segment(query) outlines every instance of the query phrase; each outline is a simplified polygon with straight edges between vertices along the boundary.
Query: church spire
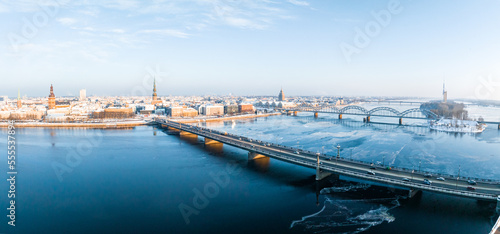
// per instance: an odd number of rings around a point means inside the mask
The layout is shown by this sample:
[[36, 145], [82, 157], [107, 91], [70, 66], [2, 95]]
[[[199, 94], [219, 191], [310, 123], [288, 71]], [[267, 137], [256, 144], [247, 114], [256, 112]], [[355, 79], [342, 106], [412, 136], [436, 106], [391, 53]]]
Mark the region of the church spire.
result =
[[50, 90], [50, 94], [49, 97], [55, 97], [53, 90], [53, 85], [51, 84]]
[[153, 91], [152, 100], [152, 104], [154, 105], [159, 102], [157, 98], [157, 94], [156, 91], [157, 93], [156, 86], [156, 80], [154, 77]]
[[18, 89], [18, 95], [17, 104], [17, 108], [21, 108], [22, 106], [22, 104], [20, 94], [20, 89]]
[[55, 109], [56, 104], [55, 99], [55, 95], [54, 93], [52, 83], [50, 89], [50, 94], [48, 100], [48, 107], [49, 111], [51, 109]]

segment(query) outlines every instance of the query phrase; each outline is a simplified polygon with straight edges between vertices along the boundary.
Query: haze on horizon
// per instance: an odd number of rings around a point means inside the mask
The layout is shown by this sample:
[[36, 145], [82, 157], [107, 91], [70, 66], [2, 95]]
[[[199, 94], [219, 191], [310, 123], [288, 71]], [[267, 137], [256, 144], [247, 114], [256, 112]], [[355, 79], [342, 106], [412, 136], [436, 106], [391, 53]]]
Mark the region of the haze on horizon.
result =
[[[86, 89], [88, 95], [128, 96], [141, 93], [136, 90], [146, 90], [145, 96], [151, 93], [151, 74], [156, 74], [158, 95], [276, 95], [282, 86], [287, 96], [397, 96], [440, 97], [445, 79], [449, 98], [472, 98], [500, 100], [500, 1], [393, 1], [389, 0], [363, 1], [330, 1], [308, 0], [268, 1], [264, 0], [246, 1], [210, 0], [168, 1], [157, 0], [150, 4], [137, 0], [75, 1], [64, 0], [30, 1], [0, 1], [0, 28], [4, 35], [0, 39], [0, 70], [3, 78], [0, 94], [15, 97], [19, 88], [22, 96], [47, 96], [52, 83], [57, 96], [78, 95], [79, 89]], [[361, 46], [355, 46], [360, 30], [369, 39]], [[356, 53], [346, 56], [346, 45], [354, 45]], [[389, 18], [385, 17], [381, 12], [390, 12]]]

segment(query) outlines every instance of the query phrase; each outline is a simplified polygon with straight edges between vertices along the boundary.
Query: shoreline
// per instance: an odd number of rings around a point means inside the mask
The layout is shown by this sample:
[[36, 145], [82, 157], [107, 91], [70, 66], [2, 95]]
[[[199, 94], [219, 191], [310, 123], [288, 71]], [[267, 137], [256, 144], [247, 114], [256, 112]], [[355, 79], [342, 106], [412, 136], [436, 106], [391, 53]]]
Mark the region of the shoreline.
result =
[[[34, 122], [20, 122], [14, 123], [14, 127], [19, 128], [84, 128], [107, 129], [131, 128], [137, 126], [146, 125], [149, 123], [145, 121], [123, 121], [119, 122], [95, 123], [56, 123]], [[0, 123], [0, 128], [8, 128], [9, 123]]]
[[[56, 123], [34, 122], [17, 122], [13, 124], [17, 128], [83, 128], [106, 129], [117, 129], [132, 128], [138, 126], [148, 125], [152, 123], [142, 120], [135, 121], [123, 121], [100, 123]], [[209, 122], [225, 121], [229, 120], [240, 119], [248, 119], [255, 118], [272, 116], [277, 115], [281, 115], [281, 113], [268, 113], [270, 114], [248, 115], [232, 116], [228, 117], [214, 118], [186, 119], [171, 119], [171, 120], [183, 123]], [[9, 123], [5, 122], [0, 122], [0, 128], [8, 128]]]
[[255, 115], [256, 114], [248, 115], [232, 116], [226, 117], [214, 118], [186, 119], [188, 120], [180, 119], [171, 119], [169, 120], [174, 121], [182, 123], [188, 123], [207, 122], [215, 122], [231, 120], [240, 119], [247, 119], [265, 117], [277, 115], [282, 115], [282, 113], [278, 112], [276, 113], [261, 114]]

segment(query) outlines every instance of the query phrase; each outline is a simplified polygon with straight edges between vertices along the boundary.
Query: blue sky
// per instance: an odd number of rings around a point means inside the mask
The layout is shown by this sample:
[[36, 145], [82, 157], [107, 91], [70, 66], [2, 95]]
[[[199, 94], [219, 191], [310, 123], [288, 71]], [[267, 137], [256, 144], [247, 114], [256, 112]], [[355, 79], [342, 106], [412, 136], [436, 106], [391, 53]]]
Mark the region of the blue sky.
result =
[[[500, 1], [372, 1], [350, 0], [341, 1], [297, 0], [282, 1], [260, 0], [251, 1], [207, 0], [141, 1], [137, 0], [73, 1], [66, 0], [20, 1], [0, 1], [0, 47], [1, 95], [16, 96], [19, 88], [24, 96], [47, 96], [52, 82], [57, 96], [75, 95], [84, 87], [89, 95], [115, 95], [150, 94], [151, 70], [157, 71], [159, 95], [204, 95], [208, 94], [263, 95], [277, 95], [281, 85], [287, 95], [401, 96], [440, 97], [445, 78], [450, 98], [483, 98], [500, 100]], [[357, 51], [348, 57], [343, 49], [347, 44]], [[369, 40], [356, 44], [360, 32]], [[374, 13], [386, 17], [378, 21]]]

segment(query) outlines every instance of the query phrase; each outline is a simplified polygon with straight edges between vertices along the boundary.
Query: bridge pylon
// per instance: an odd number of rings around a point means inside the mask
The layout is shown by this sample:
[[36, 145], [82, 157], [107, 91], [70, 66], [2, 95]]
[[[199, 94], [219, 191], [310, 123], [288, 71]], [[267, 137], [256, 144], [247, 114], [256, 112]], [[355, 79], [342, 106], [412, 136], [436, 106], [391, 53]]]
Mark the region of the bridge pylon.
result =
[[419, 192], [421, 192], [421, 190], [417, 189], [410, 189], [408, 194], [408, 198], [412, 198]]
[[205, 137], [204, 142], [205, 145], [212, 144], [224, 144], [220, 142], [215, 140], [210, 139]]
[[171, 127], [167, 127], [167, 132], [170, 134], [180, 134], [181, 130]]
[[322, 180], [323, 179], [331, 175], [333, 173], [328, 172], [325, 172], [321, 170], [320, 165], [319, 155], [317, 155], [317, 159], [316, 176], [316, 181]]
[[259, 154], [255, 152], [250, 152], [252, 151], [248, 152], [248, 160], [252, 160], [262, 158], [266, 158], [267, 156], [260, 154]]
[[496, 212], [499, 214], [500, 214], [500, 194], [497, 198]]
[[180, 135], [183, 136], [196, 136], [198, 135], [188, 132], [184, 131], [180, 131]]
[[318, 118], [318, 112], [314, 112], [314, 117], [317, 118]]

